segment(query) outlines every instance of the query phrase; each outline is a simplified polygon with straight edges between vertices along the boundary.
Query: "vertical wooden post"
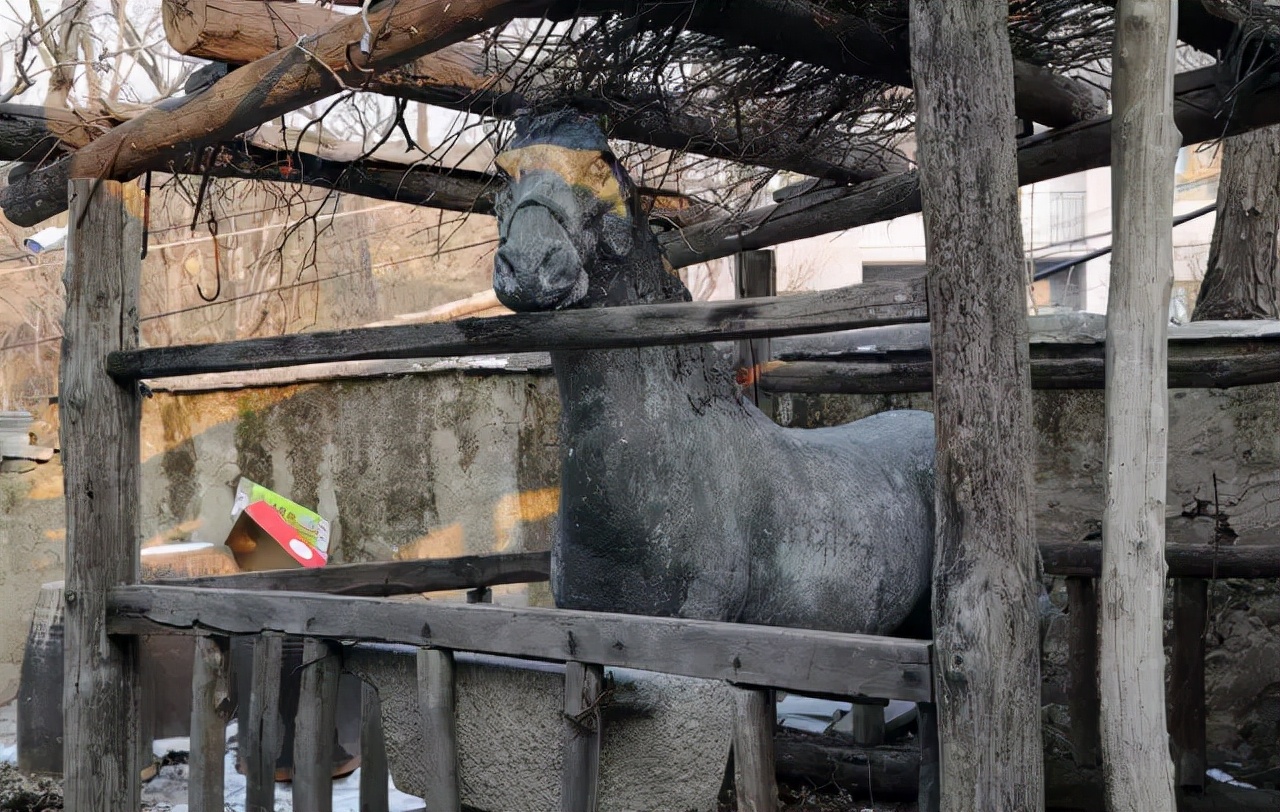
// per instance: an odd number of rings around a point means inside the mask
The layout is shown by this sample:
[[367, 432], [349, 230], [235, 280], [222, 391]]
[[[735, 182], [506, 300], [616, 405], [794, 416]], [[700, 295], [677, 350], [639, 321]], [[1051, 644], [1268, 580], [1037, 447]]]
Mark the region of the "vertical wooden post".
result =
[[941, 805], [946, 811], [1037, 810], [1044, 807], [1039, 664], [1038, 556], [1032, 519], [1032, 428], [1029, 354], [1020, 215], [1018, 207], [1012, 61], [1007, 26], [1008, 0], [912, 0], [910, 7], [911, 62], [917, 105], [917, 137], [927, 254], [936, 424], [936, 547], [934, 561], [935, 692], [941, 751]]
[[1099, 585], [1099, 670], [1102, 754], [1108, 809], [1174, 810], [1173, 773], [1165, 714], [1165, 666], [1163, 624], [1167, 429], [1167, 346], [1168, 306], [1172, 283], [1172, 235], [1170, 229], [1174, 192], [1174, 164], [1180, 137], [1173, 121], [1172, 106], [1177, 3], [1170, 0], [1122, 0], [1117, 4], [1113, 66], [1112, 194], [1113, 246], [1106, 331], [1105, 425], [1107, 478], [1104, 493], [1102, 570]]
[[561, 786], [561, 809], [565, 812], [595, 812], [598, 802], [599, 761], [602, 732], [602, 722], [599, 704], [603, 683], [603, 670], [600, 666], [567, 661], [565, 675], [564, 712], [565, 716], [564, 737], [564, 756]]
[[251, 688], [247, 716], [242, 716], [239, 729], [240, 743], [244, 756], [246, 775], [246, 812], [273, 812], [275, 805], [275, 770], [283, 739], [283, 724], [280, 714], [280, 698], [283, 639], [279, 633], [265, 632], [254, 639]]
[[422, 729], [422, 746], [425, 765], [426, 808], [434, 812], [457, 812], [460, 808], [460, 794], [457, 769], [457, 742], [456, 738], [454, 661], [452, 652], [440, 649], [419, 649], [417, 657], [417, 671]]
[[1086, 577], [1068, 577], [1066, 581], [1068, 600], [1068, 666], [1070, 678], [1070, 692], [1068, 696], [1071, 725], [1070, 733], [1074, 760], [1079, 766], [1096, 766], [1099, 761], [1099, 723], [1097, 611], [1097, 598], [1094, 579]]
[[937, 708], [935, 703], [919, 703], [917, 707], [920, 744], [920, 770], [919, 777], [918, 812], [938, 812], [941, 808], [941, 775], [939, 734]]
[[776, 708], [771, 690], [741, 688], [734, 691], [733, 751], [735, 792], [739, 812], [775, 812], [778, 808], [774, 738], [774, 729], [776, 722]]
[[387, 755], [382, 725], [380, 700], [377, 690], [366, 682], [362, 687], [361, 710], [361, 764], [359, 794], [360, 812], [388, 812], [389, 804]]
[[193, 668], [188, 800], [190, 812], [224, 812], [226, 729], [232, 710], [230, 694], [230, 661], [228, 639], [201, 635], [196, 641]]
[[1207, 765], [1205, 669], [1208, 580], [1191, 578], [1174, 580], [1173, 622], [1169, 711], [1169, 722], [1178, 786], [1203, 790]]
[[[735, 296], [740, 299], [771, 296], [776, 295], [776, 272], [775, 255], [772, 250], [742, 251], [735, 255]], [[770, 339], [745, 339], [735, 343], [735, 369], [749, 371], [746, 392], [754, 403], [768, 414], [773, 414], [770, 405], [771, 395], [761, 392], [757, 384], [759, 372], [758, 366], [767, 362], [771, 356]]]
[[133, 184], [73, 179], [69, 184], [69, 220], [66, 256], [66, 298], [59, 386], [66, 514], [65, 643], [63, 692], [65, 807], [80, 812], [113, 812], [139, 808], [139, 679], [136, 639], [106, 634], [106, 597], [110, 588], [139, 580], [140, 393], [136, 384], [118, 384], [103, 371], [107, 352], [137, 348], [142, 235], [140, 190]]
[[295, 809], [331, 812], [333, 793], [332, 782], [339, 679], [341, 675], [341, 653], [334, 645], [322, 640], [308, 638], [304, 641], [298, 710], [295, 723], [294, 752], [293, 805]]

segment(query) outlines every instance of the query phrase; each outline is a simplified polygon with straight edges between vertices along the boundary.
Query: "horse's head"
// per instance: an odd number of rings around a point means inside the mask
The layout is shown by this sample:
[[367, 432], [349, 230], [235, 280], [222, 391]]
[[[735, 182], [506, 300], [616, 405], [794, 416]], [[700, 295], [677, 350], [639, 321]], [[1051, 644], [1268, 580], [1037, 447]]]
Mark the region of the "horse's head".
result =
[[568, 111], [518, 119], [516, 137], [495, 160], [506, 182], [496, 201], [500, 245], [495, 256], [494, 289], [501, 302], [516, 311], [552, 310], [575, 306], [599, 306], [678, 297], [684, 289], [674, 277], [663, 273], [660, 253], [639, 206], [635, 186], [610, 149], [604, 134], [594, 122]]

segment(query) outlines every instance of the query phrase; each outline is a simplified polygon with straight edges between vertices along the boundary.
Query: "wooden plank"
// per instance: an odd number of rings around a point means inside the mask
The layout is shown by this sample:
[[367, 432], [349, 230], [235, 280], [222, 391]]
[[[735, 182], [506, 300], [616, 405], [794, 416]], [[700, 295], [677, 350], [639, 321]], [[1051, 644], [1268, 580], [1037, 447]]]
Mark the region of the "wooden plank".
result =
[[1083, 768], [1100, 764], [1099, 700], [1097, 666], [1098, 657], [1097, 598], [1094, 578], [1077, 576], [1066, 578], [1068, 601], [1068, 629], [1067, 636], [1069, 683], [1068, 696], [1071, 744], [1075, 763]]
[[377, 689], [365, 682], [362, 686], [361, 711], [361, 761], [359, 795], [360, 812], [389, 812], [389, 771], [381, 715], [381, 704]]
[[161, 579], [155, 582], [161, 585], [253, 590], [297, 591], [356, 596], [379, 597], [426, 592], [481, 588], [495, 585], [543, 582], [549, 579], [550, 555], [547, 551], [511, 554], [471, 556], [437, 559], [333, 565], [322, 568], [253, 572], [182, 579]]
[[593, 812], [597, 810], [601, 745], [603, 737], [601, 703], [604, 675], [601, 666], [572, 661], [565, 665], [564, 700], [564, 755], [561, 779], [561, 812]]
[[108, 373], [122, 380], [342, 361], [420, 357], [435, 357], [549, 350], [617, 348], [751, 338], [827, 331], [927, 319], [924, 281], [918, 280], [872, 283], [827, 291], [740, 301], [678, 303], [516, 314], [504, 317], [463, 319], [453, 322], [326, 331], [212, 344], [156, 348], [111, 354], [107, 360]]
[[451, 651], [434, 648], [423, 648], [417, 652], [417, 673], [419, 706], [421, 717], [421, 742], [423, 754], [425, 796], [426, 808], [435, 812], [457, 812], [460, 808], [460, 795], [457, 764], [458, 750], [456, 727], [454, 659]]
[[734, 691], [733, 743], [734, 783], [738, 812], [776, 812], [778, 805], [774, 742], [773, 738], [776, 721], [776, 710], [772, 691], [767, 689], [739, 688]]
[[136, 641], [108, 636], [105, 632], [108, 589], [139, 580], [140, 395], [135, 385], [118, 383], [105, 375], [101, 360], [107, 352], [137, 347], [142, 233], [142, 195], [135, 185], [78, 181], [70, 184], [71, 213], [66, 255], [66, 303], [59, 382], [66, 519], [66, 551], [63, 701], [65, 808], [86, 812], [110, 812], [139, 808], [139, 678]]
[[427, 646], [563, 662], [572, 660], [837, 696], [860, 695], [921, 702], [931, 698], [930, 642], [808, 630], [594, 612], [300, 594], [142, 586], [116, 588], [109, 596], [110, 630], [115, 633], [195, 633], [199, 630], [246, 635], [267, 627], [289, 635]]
[[304, 641], [298, 707], [295, 724], [293, 761], [294, 771], [292, 786], [294, 809], [318, 812], [332, 812], [333, 790], [332, 782], [339, 681], [341, 674], [341, 651], [336, 645], [324, 640], [310, 638]]
[[1169, 727], [1178, 786], [1203, 791], [1207, 764], [1205, 660], [1206, 646], [1205, 635], [1208, 610], [1207, 579], [1184, 579], [1174, 582], [1169, 706]]
[[230, 670], [229, 641], [225, 638], [201, 635], [196, 641], [193, 668], [188, 802], [190, 812], [224, 812], [226, 729], [234, 710], [230, 695]]
[[[247, 714], [242, 716], [239, 729], [240, 747], [244, 757], [246, 776], [246, 811], [263, 812], [275, 809], [275, 770], [283, 739], [283, 723], [279, 712], [280, 698], [283, 637], [277, 632], [262, 632], [254, 641], [251, 688]], [[252, 632], [259, 632], [265, 624], [265, 620]], [[236, 600], [230, 594], [225, 600]]]
[[[879, 394], [933, 391], [933, 363], [929, 352], [913, 352], [828, 361], [788, 361], [768, 365], [759, 381], [765, 391], [802, 393]], [[1270, 339], [1215, 339], [1170, 341], [1168, 351], [1168, 388], [1224, 388], [1280, 382], [1280, 342]], [[1033, 390], [1102, 389], [1104, 384], [1104, 347], [1071, 345], [1051, 348], [1031, 346], [1031, 375]]]
[[[1168, 569], [1167, 576], [1173, 578], [1280, 578], [1280, 545], [1274, 543], [1265, 545], [1243, 545], [1214, 547], [1209, 545], [1167, 544], [1164, 551]], [[1101, 572], [1101, 543], [1097, 541], [1047, 541], [1039, 544], [1045, 574], [1065, 576], [1098, 577]]]

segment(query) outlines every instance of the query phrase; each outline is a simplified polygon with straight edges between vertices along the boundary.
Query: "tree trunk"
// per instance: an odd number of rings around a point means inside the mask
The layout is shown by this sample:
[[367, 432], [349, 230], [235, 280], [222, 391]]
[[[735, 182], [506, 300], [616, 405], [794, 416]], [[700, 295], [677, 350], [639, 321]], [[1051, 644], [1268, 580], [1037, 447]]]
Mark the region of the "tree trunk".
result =
[[1270, 127], [1230, 138], [1224, 142], [1216, 221], [1207, 266], [1194, 309], [1192, 320], [1280, 318], [1280, 268], [1277, 251], [1277, 235], [1280, 230], [1280, 128]]
[[1030, 372], [1018, 202], [1012, 65], [1007, 32], [1008, 5], [1002, 0], [915, 0], [911, 3], [912, 65], [918, 104], [917, 135], [928, 264], [937, 429], [937, 545], [934, 568], [935, 689], [941, 753], [941, 810], [1043, 810], [1043, 756], [1041, 740], [1037, 556], [1031, 510], [1032, 442]]
[[1101, 738], [1108, 809], [1119, 811], [1174, 810], [1173, 772], [1166, 721], [1163, 627], [1167, 429], [1167, 311], [1172, 282], [1172, 244], [1173, 164], [1180, 139], [1172, 114], [1176, 4], [1149, 0], [1122, 0], [1117, 6], [1113, 80], [1113, 253], [1107, 321], [1105, 418], [1107, 475], [1103, 517], [1103, 562], [1099, 593]]

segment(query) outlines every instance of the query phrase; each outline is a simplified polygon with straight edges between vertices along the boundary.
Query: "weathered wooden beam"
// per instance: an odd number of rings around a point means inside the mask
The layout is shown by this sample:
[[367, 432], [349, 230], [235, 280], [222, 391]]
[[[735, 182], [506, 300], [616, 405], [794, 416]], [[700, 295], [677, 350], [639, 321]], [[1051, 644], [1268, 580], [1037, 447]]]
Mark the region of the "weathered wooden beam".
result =
[[[873, 142], [861, 143], [846, 136], [811, 136], [802, 125], [785, 122], [738, 121], [730, 128], [709, 119], [678, 112], [676, 102], [658, 92], [636, 100], [610, 94], [565, 98], [563, 102], [607, 113], [612, 137], [850, 183], [855, 183], [907, 170], [908, 164], [898, 153]], [[346, 16], [313, 4], [274, 5], [254, 0], [165, 0], [164, 7], [168, 42], [181, 53], [235, 64], [248, 63], [296, 40], [299, 35], [325, 29]], [[454, 109], [506, 117], [535, 96], [543, 104], [555, 99], [561, 89], [539, 82], [516, 94], [511, 77], [536, 73], [536, 67], [525, 64], [489, 64], [479, 43], [461, 42], [389, 72], [369, 75], [360, 86], [363, 90]]]
[[[663, 238], [670, 262], [679, 267], [758, 248], [880, 222], [920, 211], [919, 176], [916, 171], [869, 182], [852, 190], [821, 190], [735, 216], [708, 221]], [[1233, 73], [1219, 66], [1183, 73], [1175, 81], [1174, 117], [1184, 145], [1196, 144], [1280, 122], [1280, 84], [1258, 80], [1240, 88]], [[1018, 180], [1022, 186], [1110, 164], [1112, 119], [1108, 116], [1023, 139], [1018, 148]]]
[[1173, 120], [1176, 3], [1122, 0], [1117, 3], [1112, 86], [1116, 125], [1112, 132], [1112, 223], [1113, 243], [1106, 328], [1105, 471], [1102, 528], [1102, 569], [1099, 582], [1099, 673], [1102, 752], [1108, 809], [1175, 809], [1174, 772], [1167, 740], [1163, 631], [1168, 413], [1167, 390], [1168, 307], [1173, 278], [1172, 231], [1175, 175], [1170, 171], [1181, 139]]
[[779, 802], [776, 775], [774, 736], [777, 714], [773, 691], [743, 687], [734, 690], [733, 742], [734, 784], [738, 812], [776, 812]]
[[1098, 766], [1100, 749], [1098, 679], [1097, 674], [1098, 652], [1097, 603], [1096, 583], [1093, 577], [1072, 576], [1066, 579], [1068, 601], [1067, 636], [1069, 681], [1068, 700], [1070, 719], [1070, 733], [1073, 756], [1078, 766]]
[[224, 812], [226, 729], [234, 710], [230, 694], [230, 667], [229, 642], [224, 638], [201, 636], [196, 640], [193, 668], [189, 766], [188, 804], [191, 812]]
[[461, 802], [458, 777], [458, 741], [456, 731], [455, 696], [456, 687], [453, 652], [437, 648], [422, 648], [417, 653], [417, 676], [418, 700], [421, 725], [421, 749], [423, 762], [426, 808], [443, 812], [459, 812]]
[[1207, 753], [1205, 661], [1206, 649], [1205, 635], [1208, 616], [1208, 579], [1179, 579], [1173, 584], [1172, 629], [1168, 707], [1171, 748], [1175, 764], [1176, 781], [1179, 787], [1202, 791], [1206, 782]]
[[[133, 178], [149, 170], [164, 170], [168, 165], [189, 161], [206, 146], [219, 144], [288, 112], [351, 87], [359, 87], [369, 74], [394, 68], [521, 15], [540, 13], [546, 0], [409, 0], [375, 6], [365, 15], [351, 15], [320, 34], [305, 37], [227, 75], [206, 90], [171, 108], [156, 107], [116, 128], [77, 151], [69, 159], [32, 173], [22, 181], [48, 184], [50, 178]], [[18, 224], [33, 225], [62, 209], [53, 203], [27, 212]], [[12, 185], [0, 195], [0, 205], [6, 209], [25, 192]], [[366, 21], [373, 33], [366, 52], [361, 47]]]
[[[761, 389], [774, 392], [842, 394], [873, 394], [930, 392], [933, 384], [933, 365], [930, 353], [917, 352], [835, 361], [782, 361], [767, 365], [760, 377]], [[1280, 341], [1266, 340], [1221, 339], [1200, 341], [1170, 341], [1168, 351], [1168, 388], [1224, 388], [1280, 382]], [[1032, 388], [1037, 390], [1102, 389], [1104, 385], [1105, 349], [1101, 346], [1065, 345], [1061, 346], [1031, 345]]]
[[868, 284], [814, 293], [736, 301], [665, 304], [518, 314], [502, 317], [465, 319], [454, 322], [329, 331], [205, 345], [158, 348], [111, 355], [107, 360], [108, 372], [122, 380], [351, 360], [470, 355], [551, 349], [592, 349], [690, 343], [826, 331], [880, 324], [921, 321], [927, 318], [923, 280]]
[[[936, 516], [931, 598], [936, 659], [934, 672], [943, 809], [953, 812], [1039, 808], [1044, 799], [1039, 662], [1039, 578], [1033, 514], [1032, 463], [1034, 454], [1026, 300], [1020, 224], [1007, 0], [911, 0], [912, 61], [917, 107], [916, 130], [926, 246], [931, 339], [936, 365], [934, 380]], [[963, 93], [956, 93], [956, 76], [966, 76]]]
[[107, 122], [102, 125], [91, 125], [83, 121], [74, 112], [33, 105], [2, 103], [0, 107], [0, 161], [13, 161], [37, 163], [63, 154], [67, 151], [84, 145], [111, 127], [115, 122]]
[[239, 700], [248, 706], [239, 726], [239, 744], [245, 763], [246, 787], [245, 804], [247, 809], [275, 810], [276, 765], [283, 742], [283, 721], [280, 715], [280, 699], [283, 638], [278, 631], [264, 631], [268, 624], [262, 624], [251, 632], [258, 635], [254, 640], [250, 697]]
[[389, 812], [389, 771], [381, 713], [381, 702], [376, 688], [368, 683], [362, 683], [361, 712], [360, 755], [361, 759], [359, 792], [360, 812]]
[[514, 584], [546, 581], [549, 577], [549, 554], [544, 551], [496, 555], [484, 555], [436, 559], [331, 565], [322, 568], [250, 572], [219, 576], [158, 580], [157, 585], [237, 589], [315, 592], [333, 595], [380, 597], [437, 591], [469, 589], [505, 584]]
[[[1165, 555], [1168, 578], [1227, 578], [1264, 579], [1280, 577], [1280, 546], [1268, 544], [1221, 546], [1217, 547], [1172, 542], [1166, 546]], [[1039, 545], [1045, 573], [1052, 575], [1082, 577], [1098, 577], [1101, 571], [1101, 544], [1097, 541], [1055, 541], [1043, 541]]]
[[564, 757], [561, 778], [561, 812], [596, 812], [598, 799], [601, 746], [603, 739], [601, 700], [604, 689], [603, 669], [597, 665], [573, 661], [565, 663], [563, 746]]
[[427, 646], [562, 662], [577, 661], [830, 695], [860, 694], [919, 702], [930, 698], [930, 643], [921, 641], [717, 622], [578, 611], [504, 607], [495, 605], [325, 596], [308, 594], [147, 586], [119, 588], [111, 592], [109, 632], [120, 634], [216, 632], [226, 634], [249, 634], [267, 628], [291, 635]]
[[142, 237], [140, 190], [134, 184], [75, 182], [70, 185], [71, 214], [66, 255], [66, 304], [59, 381], [63, 470], [66, 499], [66, 552], [63, 701], [65, 808], [90, 812], [112, 812], [139, 808], [140, 690], [136, 641], [106, 634], [108, 589], [138, 581], [141, 395], [135, 385], [113, 381], [103, 371], [101, 360], [106, 352], [137, 347]]
[[341, 649], [326, 640], [310, 638], [303, 642], [300, 685], [294, 737], [292, 799], [294, 809], [318, 812], [332, 812], [334, 748], [338, 700], [338, 690], [342, 667]]

